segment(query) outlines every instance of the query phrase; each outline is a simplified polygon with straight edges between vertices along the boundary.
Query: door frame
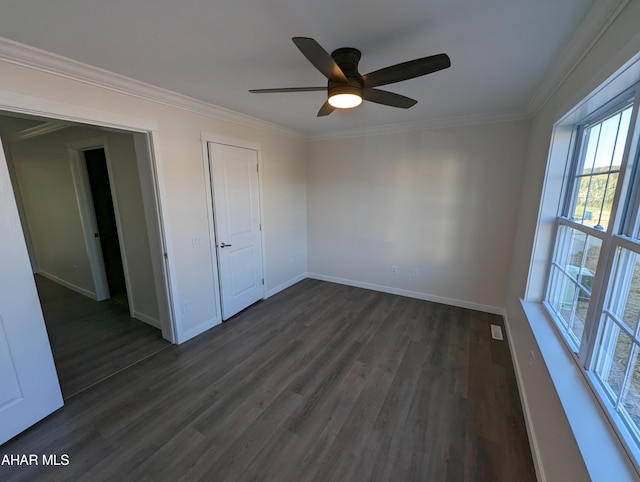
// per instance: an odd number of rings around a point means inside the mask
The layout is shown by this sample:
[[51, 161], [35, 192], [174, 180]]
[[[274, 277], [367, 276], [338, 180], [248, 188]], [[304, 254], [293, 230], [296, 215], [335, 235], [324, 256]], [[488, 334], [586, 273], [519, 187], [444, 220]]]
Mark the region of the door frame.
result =
[[82, 227], [96, 292], [97, 301], [107, 299], [110, 295], [100, 240], [94, 236], [98, 229], [84, 152], [89, 150], [100, 149], [104, 151], [117, 232], [129, 308], [130, 317], [135, 319], [135, 300], [131, 285], [122, 226], [113, 173], [107, 138], [103, 137], [98, 137], [77, 141], [67, 144], [70, 159], [73, 181], [80, 214]]
[[221, 296], [218, 260], [216, 246], [218, 242], [214, 223], [215, 210], [213, 192], [212, 176], [208, 143], [210, 142], [235, 147], [253, 150], [257, 152], [258, 174], [258, 192], [261, 227], [260, 238], [262, 257], [262, 271], [265, 282], [262, 286], [262, 299], [266, 299], [266, 281], [267, 277], [265, 247], [265, 224], [262, 179], [262, 167], [261, 144], [246, 140], [202, 131], [201, 134], [203, 167], [204, 171], [207, 215], [212, 265], [214, 276], [214, 283], [217, 318], [222, 321]]
[[[170, 235], [168, 210], [164, 202], [166, 198], [165, 180], [160, 159], [160, 137], [158, 121], [145, 119], [44, 98], [7, 91], [0, 89], [0, 111], [9, 112], [95, 126], [130, 133], [136, 138], [142, 133], [146, 139], [142, 155], [138, 156], [138, 165], [144, 167], [144, 171], [149, 173], [149, 183], [143, 183], [143, 203], [149, 206], [149, 213], [145, 205], [145, 213], [149, 218], [148, 226], [155, 226], [153, 237], [158, 239], [158, 244], [153, 240], [151, 255], [155, 276], [161, 278], [159, 284], [163, 289], [157, 290], [162, 336], [172, 343], [181, 343], [182, 324], [180, 319], [176, 314], [175, 308], [178, 304], [177, 296], [172, 287], [177, 285], [174, 273], [176, 272], [172, 252], [173, 244]], [[141, 146], [143, 142], [138, 142], [136, 146]]]

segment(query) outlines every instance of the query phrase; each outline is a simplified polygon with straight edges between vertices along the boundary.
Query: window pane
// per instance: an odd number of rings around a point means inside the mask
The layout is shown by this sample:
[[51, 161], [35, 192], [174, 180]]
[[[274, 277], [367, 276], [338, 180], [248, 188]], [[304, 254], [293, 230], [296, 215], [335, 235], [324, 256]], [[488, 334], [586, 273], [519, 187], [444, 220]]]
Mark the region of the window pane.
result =
[[633, 363], [628, 382], [622, 397], [622, 407], [626, 413], [629, 422], [637, 436], [640, 426], [640, 361], [638, 358], [638, 346], [634, 344], [634, 348], [632, 356]]
[[569, 271], [568, 274], [573, 277], [577, 281], [578, 270], [572, 268], [581, 266], [586, 242], [588, 235], [582, 232], [566, 226], [561, 226], [559, 231], [560, 239], [560, 244], [566, 249], [561, 249], [558, 255], [557, 263], [565, 269]]
[[[622, 112], [621, 112], [603, 121], [599, 136], [596, 154], [593, 168], [593, 172], [597, 172], [600, 170], [610, 170], [614, 162], [614, 152], [620, 144], [624, 145], [625, 140], [628, 127], [628, 115], [627, 118], [626, 126], [621, 122], [622, 118]], [[620, 157], [617, 161], [616, 169], [620, 169]], [[630, 107], [623, 112], [631, 112]]]
[[568, 330], [571, 319], [571, 314], [573, 311], [577, 286], [571, 279], [558, 269], [553, 267], [553, 280], [551, 286], [549, 299], [548, 300], [563, 327]]
[[547, 300], [555, 316], [557, 322], [566, 337], [577, 350], [579, 349], [591, 298], [591, 291], [601, 250], [602, 240], [565, 225], [559, 225], [558, 240], [551, 273], [551, 282], [547, 296]]
[[580, 275], [580, 283], [591, 291], [594, 277], [599, 259], [601, 250], [602, 242], [601, 240], [592, 236], [588, 236], [586, 242], [586, 252]]
[[618, 173], [621, 167], [632, 110], [632, 106], [627, 106], [621, 111], [585, 129], [583, 133], [580, 154], [580, 163], [575, 172], [575, 186], [572, 196], [570, 214], [575, 221], [599, 229], [606, 230], [609, 226], [614, 197], [618, 179]]
[[597, 149], [600, 137], [601, 124], [597, 124], [585, 130], [584, 136], [582, 168], [578, 170], [578, 174], [590, 174], [593, 170]]
[[624, 152], [626, 141], [626, 136], [629, 129], [632, 111], [632, 106], [630, 106], [622, 111], [621, 115], [619, 131], [618, 136], [618, 141], [616, 144], [613, 156], [612, 166], [619, 169], [622, 163], [622, 159]]
[[598, 174], [578, 178], [579, 185], [573, 217], [577, 221], [585, 225], [596, 227], [598, 229], [606, 230], [609, 224], [609, 220], [613, 205], [613, 201], [617, 184], [618, 176], [618, 172], [610, 172], [612, 173]]
[[620, 395], [623, 384], [626, 367], [628, 362], [632, 344], [629, 336], [625, 333], [609, 318], [607, 318], [604, 334], [600, 348], [596, 368], [596, 373], [598, 377], [615, 403]]
[[607, 309], [623, 321], [626, 326], [633, 332], [635, 332], [640, 316], [640, 256], [636, 253], [619, 247], [616, 252], [616, 260], [612, 276], [613, 282], [611, 293], [607, 305]]
[[585, 176], [577, 179], [578, 189], [573, 215], [573, 219], [584, 224], [585, 220], [591, 222], [593, 218], [592, 212], [587, 212], [586, 205], [590, 182], [591, 182], [591, 176]]
[[590, 297], [586, 292], [580, 289], [578, 292], [578, 297], [576, 303], [576, 307], [574, 315], [572, 318], [570, 327], [571, 333], [575, 338], [574, 341], [579, 345], [583, 334], [587, 313], [589, 305]]

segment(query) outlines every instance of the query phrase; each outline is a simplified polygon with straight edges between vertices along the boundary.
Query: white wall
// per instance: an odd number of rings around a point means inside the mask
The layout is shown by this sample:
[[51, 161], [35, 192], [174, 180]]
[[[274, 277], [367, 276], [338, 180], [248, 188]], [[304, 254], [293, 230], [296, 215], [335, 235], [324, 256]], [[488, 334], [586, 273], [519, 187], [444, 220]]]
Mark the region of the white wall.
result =
[[10, 144], [14, 169], [36, 260], [38, 272], [88, 295], [95, 297], [96, 292], [87, 253], [71, 171], [69, 145], [76, 142], [101, 137], [106, 141], [113, 178], [113, 188], [116, 192], [117, 208], [124, 243], [123, 260], [128, 269], [129, 286], [136, 317], [160, 327], [159, 308], [155, 289], [149, 244], [135, 150], [132, 135], [88, 128], [69, 127], [60, 131]]
[[[529, 133], [529, 121], [512, 122], [388, 134], [354, 138], [317, 140], [310, 143], [308, 175], [308, 208], [309, 270], [312, 275], [371, 285], [382, 289], [499, 313], [505, 302], [510, 256]], [[398, 266], [398, 275], [392, 275], [392, 265]], [[414, 267], [418, 272], [418, 278], [412, 276]]]
[[64, 143], [50, 135], [14, 143], [8, 145], [20, 195], [19, 202], [25, 215], [25, 220], [28, 227], [37, 271], [50, 278], [61, 282], [88, 296], [96, 295], [87, 255], [77, 201], [71, 173], [70, 159]]
[[[171, 300], [174, 307], [180, 306], [182, 299], [190, 299], [191, 310], [185, 314], [174, 308], [176, 322], [179, 328], [178, 340], [183, 341], [215, 323], [217, 318], [214, 290], [212, 240], [208, 239], [209, 225], [202, 143], [202, 131], [261, 144], [263, 226], [265, 242], [265, 281], [267, 293], [273, 293], [306, 274], [306, 176], [305, 163], [306, 147], [304, 138], [295, 133], [274, 128], [251, 121], [247, 126], [208, 115], [125, 94], [89, 83], [2, 61], [0, 65], [1, 90], [0, 99], [9, 99], [9, 106], [22, 100], [21, 94], [27, 95], [25, 102], [37, 106], [26, 110], [41, 109], [48, 112], [78, 112], [81, 116], [120, 119], [126, 123], [133, 119], [143, 125], [153, 125], [157, 161], [168, 250], [168, 262], [172, 284]], [[205, 236], [203, 248], [192, 248], [192, 236]], [[44, 101], [34, 103], [32, 96]]]
[[[506, 309], [516, 361], [520, 368], [520, 383], [527, 400], [529, 421], [534, 428], [539, 460], [546, 480], [590, 480], [586, 465], [559, 399], [528, 320], [520, 304], [520, 299], [529, 296], [534, 300], [539, 297], [544, 277], [540, 275], [548, 259], [551, 248], [550, 226], [557, 208], [557, 200], [550, 200], [544, 210], [540, 210], [553, 124], [590, 93], [640, 50], [640, 31], [637, 26], [640, 15], [640, 2], [632, 0], [533, 119], [529, 149], [513, 254], [511, 265]], [[527, 292], [527, 285], [530, 266], [534, 272]], [[529, 365], [529, 354], [533, 353], [535, 362]]]

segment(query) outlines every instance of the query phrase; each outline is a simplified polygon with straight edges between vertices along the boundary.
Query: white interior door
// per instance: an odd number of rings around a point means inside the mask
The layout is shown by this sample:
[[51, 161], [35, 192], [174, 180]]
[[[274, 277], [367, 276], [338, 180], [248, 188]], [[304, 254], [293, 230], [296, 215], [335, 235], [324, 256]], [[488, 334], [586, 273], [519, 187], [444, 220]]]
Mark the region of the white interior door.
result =
[[226, 320], [243, 309], [264, 297], [260, 208], [257, 151], [250, 149], [209, 142], [209, 151], [213, 193], [217, 259], [219, 267], [222, 319]]
[[0, 309], [0, 445], [62, 406], [63, 401], [47, 333], [29, 260], [3, 150], [0, 143]]

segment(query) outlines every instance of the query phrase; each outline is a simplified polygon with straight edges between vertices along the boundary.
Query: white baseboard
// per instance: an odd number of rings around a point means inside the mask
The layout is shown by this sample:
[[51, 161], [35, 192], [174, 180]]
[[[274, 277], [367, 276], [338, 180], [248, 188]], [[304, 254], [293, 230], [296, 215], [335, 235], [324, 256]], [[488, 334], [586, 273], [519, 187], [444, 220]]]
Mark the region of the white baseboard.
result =
[[546, 482], [546, 478], [540, 454], [539, 446], [529, 406], [525, 388], [522, 382], [522, 376], [520, 366], [516, 353], [507, 316], [506, 313], [503, 317], [509, 348], [514, 369], [523, 412], [534, 466], [536, 473], [536, 477], [539, 482]]
[[40, 271], [36, 273], [50, 280], [68, 288], [76, 292], [97, 301], [97, 296], [95, 292], [86, 289], [76, 285], [56, 276], [51, 274], [44, 271]]
[[177, 338], [174, 344], [181, 344], [191, 339], [212, 328], [220, 324], [221, 320], [215, 318], [204, 322], [201, 324], [187, 331], [182, 333], [178, 332]]
[[307, 273], [304, 273], [272, 289], [267, 291], [265, 295], [265, 299], [270, 297], [280, 292], [309, 277]]
[[138, 320], [150, 325], [154, 327], [154, 328], [161, 329], [161, 326], [160, 321], [150, 316], [140, 312], [134, 310], [134, 315], [133, 317]]
[[334, 277], [313, 273], [308, 273], [307, 277], [314, 279], [367, 289], [433, 302], [494, 314], [504, 316], [504, 308], [498, 307], [444, 297], [385, 286]]

